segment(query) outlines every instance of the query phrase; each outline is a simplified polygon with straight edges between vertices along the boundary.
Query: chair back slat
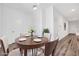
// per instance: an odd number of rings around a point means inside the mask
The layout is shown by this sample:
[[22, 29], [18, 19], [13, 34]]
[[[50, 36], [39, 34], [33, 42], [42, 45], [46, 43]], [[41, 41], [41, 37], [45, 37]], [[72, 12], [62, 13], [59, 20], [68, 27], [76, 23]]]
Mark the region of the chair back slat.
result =
[[5, 53], [5, 50], [3, 41], [0, 39], [0, 55]]
[[48, 56], [52, 54], [53, 56], [54, 52], [54, 51], [58, 42], [58, 40], [54, 40], [56, 41], [52, 41], [45, 44], [45, 56]]

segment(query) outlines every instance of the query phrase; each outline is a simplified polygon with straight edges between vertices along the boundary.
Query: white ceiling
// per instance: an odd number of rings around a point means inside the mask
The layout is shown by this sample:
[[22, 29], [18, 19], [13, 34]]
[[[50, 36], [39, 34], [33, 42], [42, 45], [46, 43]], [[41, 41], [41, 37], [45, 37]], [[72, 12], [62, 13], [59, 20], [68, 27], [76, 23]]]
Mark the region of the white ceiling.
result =
[[17, 9], [23, 11], [27, 13], [31, 13], [32, 12], [33, 4], [31, 3], [5, 3], [2, 5], [12, 8]]
[[44, 4], [34, 3], [4, 3], [3, 5], [8, 7], [18, 9], [25, 12], [30, 13], [34, 12], [33, 7], [33, 5], [37, 5], [38, 9], [39, 9], [42, 8], [40, 9], [48, 7], [50, 4], [47, 3], [47, 4], [42, 3]]
[[[58, 12], [61, 12], [64, 16], [64, 18], [65, 16], [68, 21], [72, 21], [79, 20], [79, 3], [57, 3], [59, 4], [54, 4], [54, 7], [60, 11]], [[75, 11], [72, 11], [72, 9], [75, 9]]]
[[[66, 17], [68, 21], [70, 21], [79, 20], [79, 3], [4, 3], [4, 7], [5, 6], [18, 9], [25, 12], [30, 13], [34, 12], [33, 7], [33, 5], [37, 4], [38, 9], [41, 9], [39, 8], [44, 9], [50, 6], [54, 6], [58, 11]], [[74, 9], [76, 10], [72, 12], [72, 9]]]

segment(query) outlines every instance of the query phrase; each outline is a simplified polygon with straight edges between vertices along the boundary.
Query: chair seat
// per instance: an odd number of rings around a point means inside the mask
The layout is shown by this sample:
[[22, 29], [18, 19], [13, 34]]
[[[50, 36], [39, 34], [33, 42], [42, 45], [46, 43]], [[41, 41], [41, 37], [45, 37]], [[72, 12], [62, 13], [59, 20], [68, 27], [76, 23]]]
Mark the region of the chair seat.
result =
[[37, 50], [37, 56], [44, 56], [44, 50], [40, 48]]
[[13, 50], [9, 52], [8, 56], [21, 56], [19, 49], [20, 48]]
[[0, 56], [4, 56], [5, 55], [2, 49], [0, 49]]

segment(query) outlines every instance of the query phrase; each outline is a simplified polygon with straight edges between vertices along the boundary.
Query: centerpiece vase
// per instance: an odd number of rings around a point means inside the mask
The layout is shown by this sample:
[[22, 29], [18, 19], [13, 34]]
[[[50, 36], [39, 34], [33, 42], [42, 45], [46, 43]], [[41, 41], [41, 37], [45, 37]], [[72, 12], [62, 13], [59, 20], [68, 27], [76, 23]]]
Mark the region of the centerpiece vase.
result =
[[33, 33], [31, 33], [31, 38], [33, 41]]

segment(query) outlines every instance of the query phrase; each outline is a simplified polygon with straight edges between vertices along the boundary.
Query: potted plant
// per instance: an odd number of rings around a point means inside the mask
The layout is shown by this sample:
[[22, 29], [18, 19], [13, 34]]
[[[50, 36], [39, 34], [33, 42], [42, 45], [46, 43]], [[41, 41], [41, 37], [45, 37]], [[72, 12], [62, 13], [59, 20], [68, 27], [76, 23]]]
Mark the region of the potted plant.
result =
[[35, 31], [32, 29], [30, 31], [32, 37]]
[[33, 27], [30, 27], [28, 32], [30, 35], [32, 39], [34, 35], [34, 33], [35, 31]]
[[44, 28], [42, 33], [43, 37], [51, 38], [50, 37], [50, 33], [48, 28]]

